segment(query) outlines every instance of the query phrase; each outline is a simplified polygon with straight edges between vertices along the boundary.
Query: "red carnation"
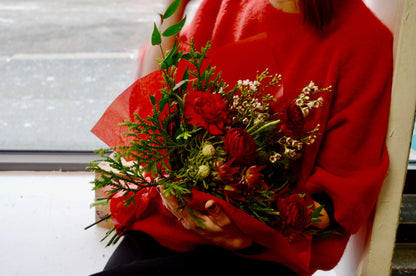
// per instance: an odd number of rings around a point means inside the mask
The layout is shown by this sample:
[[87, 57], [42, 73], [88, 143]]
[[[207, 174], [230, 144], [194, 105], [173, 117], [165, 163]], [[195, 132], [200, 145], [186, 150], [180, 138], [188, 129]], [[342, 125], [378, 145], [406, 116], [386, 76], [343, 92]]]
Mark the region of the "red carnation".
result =
[[213, 94], [206, 92], [194, 91], [189, 94], [186, 98], [185, 103], [185, 117], [190, 120], [190, 124], [205, 128], [210, 134], [215, 135], [220, 135], [224, 134], [225, 126], [231, 123], [229, 116], [229, 110], [227, 105], [219, 94]]
[[302, 231], [308, 227], [310, 223], [311, 219], [311, 210], [307, 207], [307, 203], [304, 198], [296, 194], [292, 194], [285, 197], [278, 199], [277, 206], [278, 210], [280, 213], [280, 217], [285, 225], [289, 226], [295, 230]]
[[256, 160], [257, 156], [257, 146], [255, 141], [248, 132], [243, 129], [239, 128], [232, 128], [227, 134], [224, 141], [225, 148], [225, 152], [237, 163], [243, 165], [250, 165]]
[[297, 138], [301, 136], [305, 123], [305, 118], [301, 109], [296, 103], [297, 102], [292, 102], [287, 108], [284, 115], [286, 115], [282, 119], [283, 123], [281, 128], [285, 134], [292, 137], [293, 138]]

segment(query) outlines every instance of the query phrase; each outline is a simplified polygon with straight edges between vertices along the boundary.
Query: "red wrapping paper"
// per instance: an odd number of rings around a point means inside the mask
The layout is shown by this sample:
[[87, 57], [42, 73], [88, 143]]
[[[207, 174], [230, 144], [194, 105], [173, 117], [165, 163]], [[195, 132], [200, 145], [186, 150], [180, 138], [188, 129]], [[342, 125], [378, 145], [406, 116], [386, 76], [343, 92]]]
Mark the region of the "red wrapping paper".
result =
[[[199, 245], [207, 244], [207, 240], [190, 231], [185, 229], [165, 207], [155, 187], [145, 189], [136, 195], [136, 204], [125, 207], [123, 197], [113, 197], [110, 204], [113, 222], [119, 234], [123, 233], [128, 230], [142, 231], [149, 234], [165, 247], [181, 252], [190, 250]], [[214, 199], [223, 209], [240, 230], [255, 242], [269, 249], [265, 253], [248, 256], [251, 258], [279, 262], [302, 275], [308, 275], [311, 249], [311, 238], [299, 239], [290, 243], [277, 231], [271, 228], [223, 200], [195, 190], [193, 196], [192, 206], [201, 210], [207, 200]], [[147, 117], [152, 111], [152, 106], [148, 95], [153, 95], [159, 100], [163, 80], [161, 72], [157, 71], [136, 81], [119, 96], [109, 107], [91, 131], [109, 146], [114, 147], [128, 145], [131, 139], [122, 134], [129, 130], [118, 125], [126, 120], [134, 121], [134, 113], [138, 114], [143, 118]], [[212, 49], [208, 52], [209, 62], [222, 72], [222, 77], [231, 87], [239, 80], [249, 79], [254, 81], [256, 74], [268, 68], [271, 74], [279, 73], [278, 66], [270, 49], [267, 34], [260, 34], [245, 40], [241, 41], [216, 49]], [[283, 89], [275, 87], [268, 92], [276, 97], [275, 109], [279, 109], [279, 105], [285, 104]], [[177, 76], [181, 76], [188, 63], [180, 64]]]

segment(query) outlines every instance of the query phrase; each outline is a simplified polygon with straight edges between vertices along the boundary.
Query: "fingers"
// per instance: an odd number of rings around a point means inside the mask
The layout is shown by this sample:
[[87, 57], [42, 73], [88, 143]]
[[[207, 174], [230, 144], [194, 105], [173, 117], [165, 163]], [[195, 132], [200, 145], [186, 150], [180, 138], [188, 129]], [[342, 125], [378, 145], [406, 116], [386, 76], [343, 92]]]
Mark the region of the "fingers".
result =
[[217, 225], [222, 228], [223, 228], [231, 224], [231, 221], [227, 214], [225, 213], [219, 204], [218, 204], [213, 200], [208, 200], [205, 204], [205, 209], [206, 209], [208, 213], [208, 217]]
[[173, 196], [172, 195], [168, 196], [165, 195], [165, 190], [166, 190], [163, 186], [159, 185], [158, 184], [157, 189], [165, 206], [180, 222], [183, 218], [182, 210], [179, 210], [178, 208], [179, 206], [176, 198]]
[[184, 228], [194, 232], [207, 239], [215, 244], [230, 250], [238, 250], [247, 247], [251, 244], [251, 240], [244, 236], [243, 234], [231, 220], [218, 203], [213, 200], [208, 200], [205, 204], [206, 215], [200, 215], [199, 217], [202, 221], [205, 227], [201, 227], [197, 224], [196, 220], [192, 217], [187, 208], [182, 209], [178, 209], [179, 205], [175, 196], [166, 196], [164, 192], [166, 189], [161, 186], [157, 186], [157, 188], [163, 201], [164, 205], [178, 220], [182, 224]]
[[[312, 224], [313, 225], [321, 229], [323, 229], [327, 228], [330, 224], [330, 219], [328, 214], [324, 208], [323, 208], [320, 213], [320, 218], [319, 216], [320, 221]], [[314, 205], [315, 209], [321, 206], [318, 202], [314, 201]]]

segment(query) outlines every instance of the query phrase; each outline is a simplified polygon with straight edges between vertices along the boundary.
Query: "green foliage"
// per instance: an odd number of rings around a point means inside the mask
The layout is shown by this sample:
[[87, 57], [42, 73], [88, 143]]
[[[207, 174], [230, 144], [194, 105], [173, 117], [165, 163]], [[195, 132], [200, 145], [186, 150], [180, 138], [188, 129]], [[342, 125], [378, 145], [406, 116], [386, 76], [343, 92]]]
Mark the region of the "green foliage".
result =
[[157, 27], [156, 23], [154, 23], [154, 26], [151, 38], [151, 43], [153, 46], [156, 45], [160, 45], [161, 43], [161, 35]]
[[172, 2], [166, 10], [164, 14], [163, 15], [163, 19], [166, 19], [173, 15], [177, 10], [180, 4], [181, 0], [176, 0]]
[[179, 22], [167, 28], [162, 34], [162, 36], [167, 37], [173, 36], [179, 33], [182, 29], [185, 23], [186, 19], [186, 17]]

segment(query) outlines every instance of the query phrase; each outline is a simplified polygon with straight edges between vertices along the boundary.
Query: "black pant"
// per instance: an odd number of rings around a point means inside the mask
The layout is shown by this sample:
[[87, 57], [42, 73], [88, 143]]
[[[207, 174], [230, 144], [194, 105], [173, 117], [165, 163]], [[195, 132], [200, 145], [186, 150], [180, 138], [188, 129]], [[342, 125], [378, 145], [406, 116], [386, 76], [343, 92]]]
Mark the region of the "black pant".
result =
[[129, 275], [162, 275], [166, 276], [173, 275], [210, 275], [210, 276], [230, 274], [228, 275], [248, 275], [252, 276], [273, 275], [295, 276], [297, 274], [282, 265], [277, 263], [255, 260], [241, 257], [231, 252], [216, 246], [203, 246], [195, 250], [183, 253], [176, 252], [163, 247], [152, 238], [146, 234], [139, 232], [128, 232], [118, 247], [110, 258], [103, 271], [93, 275], [97, 276], [114, 275], [120, 276]]

